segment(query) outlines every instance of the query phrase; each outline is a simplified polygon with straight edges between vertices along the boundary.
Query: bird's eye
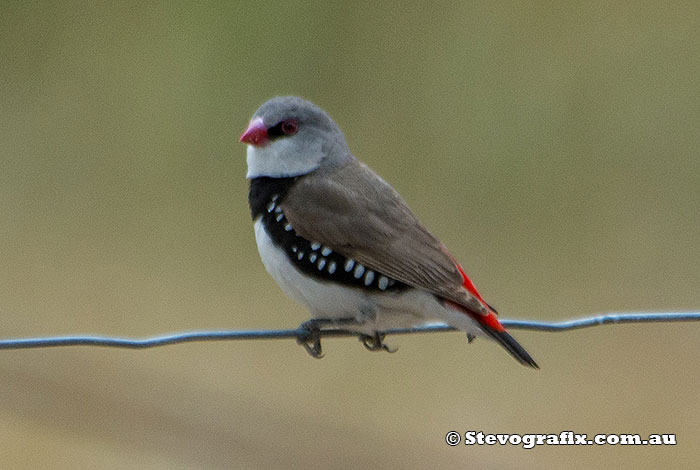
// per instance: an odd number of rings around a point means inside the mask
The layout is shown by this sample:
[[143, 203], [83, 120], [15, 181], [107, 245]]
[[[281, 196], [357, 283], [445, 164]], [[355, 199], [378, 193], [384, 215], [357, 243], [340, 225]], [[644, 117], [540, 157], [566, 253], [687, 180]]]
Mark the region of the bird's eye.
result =
[[282, 132], [286, 135], [292, 135], [297, 133], [298, 129], [298, 124], [296, 120], [294, 119], [287, 119], [281, 123], [281, 128]]

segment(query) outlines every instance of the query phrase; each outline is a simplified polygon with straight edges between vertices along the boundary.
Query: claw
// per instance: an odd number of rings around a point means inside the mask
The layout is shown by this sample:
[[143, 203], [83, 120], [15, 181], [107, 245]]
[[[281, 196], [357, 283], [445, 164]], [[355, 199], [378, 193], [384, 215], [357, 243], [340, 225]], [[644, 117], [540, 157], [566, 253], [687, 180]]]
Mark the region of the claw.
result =
[[392, 348], [385, 343], [384, 342], [385, 334], [376, 332], [372, 335], [361, 335], [359, 338], [362, 343], [363, 343], [364, 347], [370, 351], [385, 351], [391, 353], [397, 352], [397, 348]]
[[297, 339], [297, 343], [303, 346], [307, 353], [316, 359], [320, 359], [324, 357], [322, 350], [320, 330], [317, 324], [310, 325], [311, 322], [305, 322], [299, 327], [307, 330], [308, 334], [304, 337], [300, 336]]
[[325, 357], [322, 351], [321, 340], [322, 333], [321, 328], [325, 327], [336, 328], [346, 325], [358, 324], [354, 318], [315, 318], [305, 322], [300, 325], [299, 329], [307, 330], [307, 335], [297, 337], [297, 343], [303, 346], [307, 353], [313, 357], [319, 359]]
[[473, 342], [476, 338], [476, 336], [470, 333], [468, 333], [466, 334], [467, 338], [469, 344]]
[[321, 345], [320, 338], [317, 336], [313, 338], [309, 338], [305, 340], [299, 339], [298, 343], [302, 345], [309, 355], [316, 359], [322, 359], [324, 356]]

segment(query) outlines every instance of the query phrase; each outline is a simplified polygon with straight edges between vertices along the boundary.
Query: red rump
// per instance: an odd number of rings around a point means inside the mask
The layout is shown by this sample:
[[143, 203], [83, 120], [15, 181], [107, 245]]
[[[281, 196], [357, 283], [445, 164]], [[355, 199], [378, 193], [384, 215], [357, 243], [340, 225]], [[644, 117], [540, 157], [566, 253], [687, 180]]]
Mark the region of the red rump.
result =
[[458, 263], [457, 267], [463, 279], [463, 285], [465, 289], [477, 298], [485, 306], [490, 309], [487, 315], [474, 314], [471, 316], [481, 324], [489, 328], [498, 332], [502, 332], [506, 330], [500, 323], [495, 313], [491, 311], [491, 309], [481, 296], [472, 282]]
[[497, 315], [490, 311], [487, 315], [473, 315], [481, 324], [486, 326], [489, 328], [498, 332], [504, 332], [505, 328], [501, 325], [496, 316]]
[[463, 286], [473, 295], [483, 303], [486, 304], [486, 303], [479, 293], [474, 285], [463, 270], [461, 266], [457, 263], [457, 267], [463, 279]]

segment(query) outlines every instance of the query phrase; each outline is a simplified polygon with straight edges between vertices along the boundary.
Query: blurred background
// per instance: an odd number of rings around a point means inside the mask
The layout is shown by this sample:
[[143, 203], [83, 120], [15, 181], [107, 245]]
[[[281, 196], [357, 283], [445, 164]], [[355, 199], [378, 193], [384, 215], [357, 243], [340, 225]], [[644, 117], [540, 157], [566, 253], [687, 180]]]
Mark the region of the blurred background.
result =
[[[279, 290], [259, 261], [247, 205], [244, 146], [237, 141], [257, 107], [275, 94], [300, 94], [326, 109], [346, 133], [351, 150], [401, 192], [419, 217], [448, 246], [503, 318], [558, 320], [609, 312], [698, 310], [700, 278], [700, 4], [644, 2], [433, 2], [428, 5], [357, 2], [336, 5], [320, 2], [3, 2], [0, 8], [0, 338], [86, 333], [137, 337], [190, 330], [296, 327], [308, 314]], [[326, 340], [324, 360], [313, 360], [292, 341], [208, 342], [137, 351], [81, 347], [0, 352], [0, 457], [4, 468], [246, 468], [250, 469], [409, 468], [688, 468], [698, 463], [700, 428], [698, 323], [610, 326], [565, 333], [513, 332], [542, 366], [540, 372], [523, 368], [492, 342], [480, 340], [471, 345], [458, 333], [390, 337], [397, 354], [369, 353], [353, 338]], [[678, 445], [662, 447], [446, 446], [444, 439], [448, 430], [494, 433], [676, 433]]]

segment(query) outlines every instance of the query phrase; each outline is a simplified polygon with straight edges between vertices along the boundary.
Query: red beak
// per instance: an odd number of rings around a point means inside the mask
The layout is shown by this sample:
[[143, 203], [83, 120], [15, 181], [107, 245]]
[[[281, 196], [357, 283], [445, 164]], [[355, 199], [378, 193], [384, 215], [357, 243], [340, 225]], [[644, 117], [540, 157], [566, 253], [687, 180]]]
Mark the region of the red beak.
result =
[[255, 146], [263, 146], [269, 141], [267, 130], [261, 117], [259, 117], [252, 120], [249, 126], [240, 138], [240, 141], [247, 144]]

